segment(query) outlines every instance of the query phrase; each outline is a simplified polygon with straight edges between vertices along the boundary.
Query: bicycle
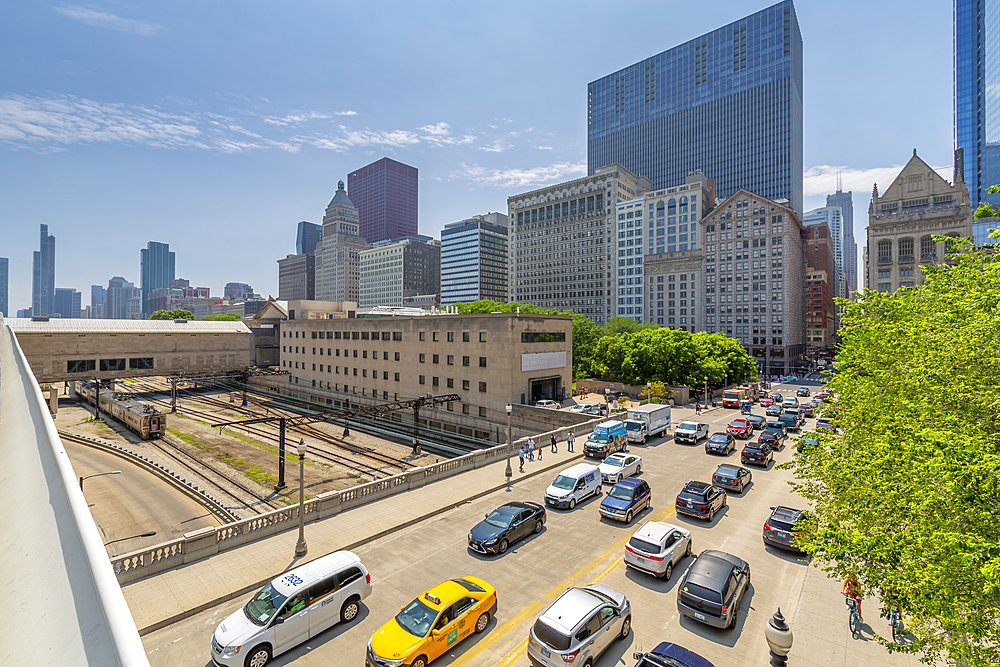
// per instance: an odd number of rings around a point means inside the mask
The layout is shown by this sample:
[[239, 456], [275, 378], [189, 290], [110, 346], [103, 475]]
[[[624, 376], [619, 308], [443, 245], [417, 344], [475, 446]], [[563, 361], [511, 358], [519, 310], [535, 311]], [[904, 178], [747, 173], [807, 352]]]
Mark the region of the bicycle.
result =
[[845, 594], [846, 604], [849, 611], [849, 628], [853, 636], [860, 634], [861, 624], [861, 618], [858, 612], [857, 605], [857, 600], [846, 595]]
[[894, 606], [889, 613], [889, 620], [891, 628], [893, 642], [897, 642], [897, 636], [904, 633], [902, 616], [902, 612], [899, 606]]

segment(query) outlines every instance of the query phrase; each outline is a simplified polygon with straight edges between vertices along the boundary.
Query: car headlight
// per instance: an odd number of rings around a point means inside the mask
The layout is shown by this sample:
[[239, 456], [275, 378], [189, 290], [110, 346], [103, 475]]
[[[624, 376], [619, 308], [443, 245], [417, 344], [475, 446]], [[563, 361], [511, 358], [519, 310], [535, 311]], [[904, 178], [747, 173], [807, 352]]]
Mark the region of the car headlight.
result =
[[494, 539], [488, 541], [484, 541], [482, 544], [486, 546], [491, 546], [497, 543], [498, 538], [494, 538]]
[[225, 657], [231, 657], [239, 653], [241, 649], [241, 646], [237, 645], [235, 646], [229, 646], [224, 648], [222, 654]]
[[470, 532], [468, 536], [468, 541], [473, 541], [473, 537], [471, 531]]

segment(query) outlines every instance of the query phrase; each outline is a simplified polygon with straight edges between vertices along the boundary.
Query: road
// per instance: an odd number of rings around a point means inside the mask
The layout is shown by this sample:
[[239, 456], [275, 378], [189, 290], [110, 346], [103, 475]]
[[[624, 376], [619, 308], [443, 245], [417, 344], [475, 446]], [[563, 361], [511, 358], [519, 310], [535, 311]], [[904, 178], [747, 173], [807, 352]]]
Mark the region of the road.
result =
[[123, 540], [107, 547], [110, 557], [168, 541], [202, 527], [219, 525], [218, 520], [203, 506], [158, 476], [126, 459], [96, 448], [65, 440], [63, 442], [77, 477], [121, 470], [121, 475], [106, 475], [84, 480], [84, 495], [104, 542], [121, 539], [155, 530], [156, 536]]
[[[480, 576], [498, 589], [499, 608], [485, 635], [466, 639], [433, 664], [444, 667], [529, 665], [525, 654], [528, 630], [540, 614], [566, 586], [600, 582], [626, 593], [633, 606], [633, 630], [626, 640], [614, 643], [593, 667], [633, 664], [632, 651], [649, 650], [662, 641], [674, 641], [708, 658], [718, 667], [767, 664], [767, 649], [762, 629], [778, 607], [791, 620], [800, 604], [820, 607], [829, 618], [846, 620], [841, 599], [824, 588], [821, 601], [802, 595], [809, 565], [805, 558], [763, 546], [761, 529], [773, 505], [805, 506], [787, 487], [788, 473], [773, 469], [753, 469], [753, 484], [742, 494], [730, 494], [728, 507], [710, 523], [674, 514], [675, 496], [689, 480], [708, 480], [719, 463], [740, 461], [738, 452], [725, 457], [706, 455], [703, 445], [680, 445], [667, 438], [656, 438], [644, 446], [634, 445], [629, 450], [643, 456], [643, 475], [653, 490], [653, 507], [639, 515], [630, 526], [604, 519], [598, 513], [599, 498], [590, 499], [571, 511], [549, 510], [545, 530], [514, 546], [502, 557], [483, 557], [467, 549], [466, 537], [470, 528], [496, 506], [513, 499], [540, 501], [552, 477], [542, 476], [517, 484], [512, 493], [497, 492], [372, 543], [356, 551], [372, 574], [374, 591], [353, 623], [332, 628], [273, 660], [275, 665], [364, 665], [367, 639], [404, 604], [442, 580], [467, 575]], [[623, 545], [642, 521], [662, 519], [690, 529], [696, 554], [706, 549], [728, 550], [751, 563], [752, 586], [740, 605], [736, 627], [731, 631], [717, 630], [676, 615], [676, 588], [691, 559], [682, 560], [670, 581], [661, 581], [622, 566]], [[210, 665], [209, 646], [214, 628], [246, 601], [235, 599], [143, 637], [151, 665]], [[814, 655], [808, 664], [858, 664], [845, 629], [830, 624], [829, 633], [848, 649], [835, 646], [838, 661]], [[701, 415], [714, 432], [722, 430], [739, 411], [716, 409]], [[869, 641], [867, 650], [887, 660], [879, 665], [915, 665], [911, 658], [895, 659]], [[778, 464], [793, 457], [793, 447], [788, 444], [775, 456]], [[691, 410], [678, 409], [673, 422], [689, 417]], [[776, 386], [786, 395], [793, 395], [796, 385]], [[462, 484], [461, 476], [448, 483]]]

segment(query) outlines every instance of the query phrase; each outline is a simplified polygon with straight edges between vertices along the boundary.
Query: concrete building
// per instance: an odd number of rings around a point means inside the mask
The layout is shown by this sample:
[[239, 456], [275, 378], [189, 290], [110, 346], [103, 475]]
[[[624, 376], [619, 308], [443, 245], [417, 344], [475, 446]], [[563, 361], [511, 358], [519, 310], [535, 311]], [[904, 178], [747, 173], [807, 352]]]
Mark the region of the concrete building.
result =
[[141, 290], [119, 275], [109, 280], [107, 295], [106, 318], [111, 319], [133, 319], [130, 314], [138, 315], [139, 309], [135, 305], [129, 306], [130, 299], [141, 299]]
[[54, 312], [55, 282], [55, 237], [48, 233], [47, 225], [40, 224], [40, 250], [33, 252], [32, 279], [32, 303], [31, 310], [33, 316], [47, 316]]
[[322, 225], [317, 224], [304, 221], [300, 221], [297, 226], [296, 245], [296, 254], [300, 255], [307, 254], [315, 254], [317, 246], [322, 241]]
[[843, 291], [837, 283], [838, 275], [835, 257], [833, 234], [828, 224], [822, 222], [804, 227], [807, 234], [806, 253], [805, 323], [807, 348], [826, 348], [834, 346], [838, 323], [838, 312], [834, 299]]
[[441, 233], [440, 305], [449, 305], [461, 302], [468, 303], [480, 300], [506, 302], [508, 295], [509, 252], [508, 247], [508, 218], [505, 214], [492, 212], [485, 215], [477, 215], [465, 220], [446, 224]]
[[181, 303], [185, 298], [184, 290], [176, 288], [159, 288], [150, 292], [147, 299], [147, 306], [149, 310], [150, 316], [158, 311], [165, 310], [167, 311], [181, 308]]
[[691, 170], [701, 170], [714, 177], [720, 196], [728, 196], [743, 187], [771, 200], [786, 198], [801, 216], [803, 187], [802, 40], [792, 0], [786, 0], [592, 82], [588, 86], [588, 173], [594, 174], [600, 166], [616, 163], [635, 174], [648, 178], [656, 190], [680, 183]]
[[885, 192], [879, 195], [877, 183], [873, 189], [867, 233], [868, 286], [886, 294], [900, 288], [923, 284], [924, 276], [921, 266], [925, 264], [937, 264], [946, 260], [945, 243], [936, 243], [932, 237], [936, 235], [973, 238], [972, 213], [968, 191], [961, 179], [961, 167], [956, 168], [955, 183], [949, 183], [922, 160], [914, 149], [913, 155]]
[[344, 189], [344, 181], [339, 181], [337, 191], [326, 210], [323, 222], [323, 239], [317, 250], [316, 269], [316, 299], [327, 301], [358, 301], [359, 253], [370, 246], [359, 234], [358, 211]]
[[413, 399], [427, 395], [457, 394], [461, 399], [427, 411], [431, 418], [456, 427], [471, 429], [484, 418], [499, 423], [506, 419], [505, 405], [509, 402], [522, 404], [569, 394], [572, 380], [572, 321], [571, 317], [507, 314], [461, 315], [435, 315], [330, 320], [290, 320], [281, 324], [281, 368], [289, 372], [283, 391], [337, 406]]
[[4, 258], [0, 257], [0, 315], [9, 316], [9, 263], [8, 258]]
[[51, 315], [60, 317], [64, 319], [81, 319], [81, 293], [75, 289], [69, 288], [55, 288], [54, 311]]
[[846, 298], [848, 294], [845, 264], [844, 228], [845, 224], [843, 212], [840, 207], [827, 206], [808, 211], [803, 215], [802, 222], [803, 226], [809, 226], [817, 224], [825, 224], [829, 229], [834, 252], [837, 292], [836, 296], [840, 298]]
[[277, 260], [279, 272], [278, 283], [278, 299], [282, 300], [305, 299], [315, 299], [316, 293], [316, 258], [314, 254], [306, 253], [304, 254], [288, 255], [284, 258]]
[[789, 374], [796, 367], [805, 351], [804, 313], [806, 262], [802, 223], [788, 201], [773, 201], [742, 189], [715, 207], [701, 222], [702, 245], [705, 255], [704, 302], [705, 330], [710, 333], [722, 333], [739, 340], [755, 359], [761, 373], [773, 375]]
[[365, 309], [378, 306], [402, 307], [404, 297], [439, 294], [440, 284], [440, 264], [441, 246], [439, 241], [425, 237], [411, 237], [375, 243], [373, 247], [359, 252], [359, 308]]
[[620, 202], [635, 199], [640, 193], [650, 190], [649, 180], [635, 175], [617, 164], [597, 169], [594, 175], [508, 197], [510, 263], [508, 300], [550, 308], [568, 308], [585, 315], [596, 323], [603, 324], [615, 314], [616, 263], [615, 226], [616, 205]]
[[140, 284], [141, 294], [141, 316], [144, 320], [155, 311], [150, 310], [147, 302], [152, 291], [163, 288], [170, 288], [175, 277], [175, 253], [169, 250], [169, 244], [150, 241], [145, 249], [140, 250], [141, 268]]
[[233, 301], [251, 299], [257, 297], [250, 285], [245, 283], [229, 282], [224, 287], [224, 299]]
[[418, 235], [418, 169], [385, 157], [348, 174], [348, 191], [352, 202], [357, 209], [360, 236], [370, 243], [385, 240]]
[[704, 330], [705, 322], [703, 301], [705, 252], [699, 248], [657, 254], [647, 257], [644, 267], [644, 275], [647, 287], [646, 294], [645, 320], [668, 328], [695, 332]]
[[842, 210], [843, 228], [842, 242], [843, 254], [843, 262], [842, 269], [844, 280], [843, 292], [848, 296], [855, 292], [859, 289], [858, 278], [858, 247], [854, 231], [853, 206], [853, 191], [842, 192], [842, 182], [838, 174], [838, 186], [836, 193], [827, 195], [827, 207], [838, 207]]

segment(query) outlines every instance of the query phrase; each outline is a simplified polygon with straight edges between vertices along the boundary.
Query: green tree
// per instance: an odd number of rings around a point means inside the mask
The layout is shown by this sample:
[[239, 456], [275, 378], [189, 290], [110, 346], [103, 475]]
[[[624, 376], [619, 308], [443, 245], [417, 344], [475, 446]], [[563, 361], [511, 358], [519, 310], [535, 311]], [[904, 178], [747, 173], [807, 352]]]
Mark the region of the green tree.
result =
[[997, 214], [995, 209], [987, 202], [981, 202], [974, 213], [974, 218], [978, 219], [988, 217], [995, 217]]
[[194, 320], [195, 316], [191, 311], [183, 309], [175, 309], [173, 310], [162, 310], [156, 311], [148, 318], [151, 320], [164, 320], [183, 319]]
[[641, 323], [632, 318], [616, 316], [611, 318], [604, 326], [605, 335], [611, 336], [623, 333], [634, 333], [641, 330], [648, 329], [656, 329], [657, 325], [650, 323]]
[[573, 343], [572, 350], [573, 378], [585, 378], [592, 374], [591, 365], [591, 360], [598, 341], [605, 335], [603, 329], [586, 316], [578, 313], [573, 313]]
[[235, 321], [243, 319], [239, 314], [235, 313], [225, 313], [223, 314], [219, 314], [207, 315], [202, 318], [203, 321]]
[[1000, 664], [1000, 255], [971, 249], [967, 242], [959, 253], [950, 253], [955, 265], [925, 266], [926, 283], [886, 295], [866, 290], [857, 301], [837, 300], [843, 311], [836, 375], [829, 382], [839, 399], [836, 409], [842, 432], [822, 437], [822, 447], [808, 449], [787, 465], [795, 474], [794, 489], [811, 502], [814, 513], [803, 529], [801, 541], [823, 569], [841, 577], [854, 572], [866, 591], [903, 608], [915, 642], [897, 645], [878, 638], [892, 651], [919, 653], [925, 662], [945, 658], [949, 663], [979, 667]]

